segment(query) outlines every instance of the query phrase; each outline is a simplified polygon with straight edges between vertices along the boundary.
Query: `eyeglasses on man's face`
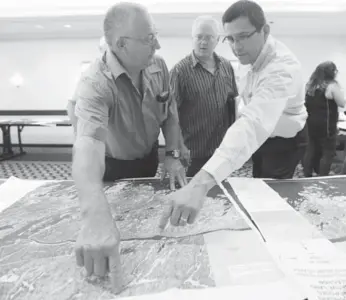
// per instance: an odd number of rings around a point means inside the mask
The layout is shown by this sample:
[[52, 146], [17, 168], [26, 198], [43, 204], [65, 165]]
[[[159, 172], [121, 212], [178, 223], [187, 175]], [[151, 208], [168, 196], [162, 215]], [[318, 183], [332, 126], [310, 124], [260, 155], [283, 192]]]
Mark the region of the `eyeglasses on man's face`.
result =
[[199, 42], [204, 41], [208, 42], [215, 41], [217, 37], [213, 35], [208, 35], [198, 34], [193, 37]]
[[240, 35], [234, 37], [232, 36], [225, 36], [222, 41], [223, 43], [226, 42], [231, 43], [229, 44], [240, 43], [245, 42], [247, 40], [251, 37], [257, 32], [258, 32], [256, 28], [255, 30], [249, 33], [240, 34]]
[[156, 44], [158, 40], [158, 33], [156, 32], [154, 33], [152, 33], [147, 36], [143, 38], [132, 37], [128, 36], [122, 36], [122, 38], [130, 39], [133, 40], [141, 42], [143, 44], [147, 45], [152, 46]]

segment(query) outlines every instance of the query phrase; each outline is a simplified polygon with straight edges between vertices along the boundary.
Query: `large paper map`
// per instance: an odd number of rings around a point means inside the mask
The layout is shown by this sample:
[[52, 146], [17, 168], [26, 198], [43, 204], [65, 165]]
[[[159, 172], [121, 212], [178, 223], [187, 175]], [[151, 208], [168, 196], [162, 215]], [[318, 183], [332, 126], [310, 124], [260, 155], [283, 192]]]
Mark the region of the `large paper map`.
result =
[[345, 177], [335, 178], [334, 177], [317, 180], [310, 179], [300, 180], [268, 182], [271, 188], [278, 192], [280, 196], [286, 200], [292, 207], [298, 211], [312, 224], [322, 232], [332, 243], [341, 243], [346, 242], [346, 192]]
[[[111, 187], [105, 188], [106, 194], [121, 234], [121, 254], [123, 275], [126, 287], [120, 296], [137, 295], [162, 291], [170, 288], [195, 289], [215, 286], [203, 234], [219, 230], [249, 230], [245, 223], [241, 220], [227, 199], [216, 189], [212, 190], [196, 223], [190, 226], [176, 228], [168, 227], [164, 236], [159, 234], [157, 227], [163, 208], [161, 196], [169, 191], [160, 182], [152, 183], [137, 181], [121, 181]], [[115, 297], [111, 292], [109, 280], [101, 280], [97, 278], [86, 279], [81, 269], [76, 266], [73, 250], [74, 243], [80, 227], [80, 217], [75, 188], [71, 182], [57, 182], [46, 184], [31, 192], [0, 214], [0, 299], [110, 299]]]
[[[0, 212], [0, 299], [62, 299], [112, 299], [116, 297], [145, 295], [175, 288], [181, 291], [194, 291], [208, 288], [238, 284], [248, 291], [253, 290], [257, 298], [255, 290], [246, 286], [252, 279], [256, 284], [274, 283], [268, 290], [273, 291], [275, 286], [281, 286], [277, 292], [280, 296], [266, 299], [282, 299], [284, 294], [289, 299], [287, 290], [283, 293], [279, 273], [270, 261], [268, 252], [258, 242], [256, 236], [239, 216], [229, 201], [217, 187], [212, 190], [195, 224], [184, 228], [176, 228], [168, 227], [161, 236], [157, 226], [163, 207], [161, 196], [169, 192], [166, 185], [155, 179], [132, 181], [120, 181], [110, 187], [105, 187], [105, 191], [118, 226], [121, 232], [121, 254], [123, 275], [126, 287], [120, 295], [116, 296], [111, 293], [109, 281], [94, 277], [86, 278], [82, 269], [76, 266], [73, 250], [75, 240], [80, 227], [80, 217], [76, 191], [72, 182], [67, 181], [46, 183], [26, 195], [16, 202]], [[270, 187], [275, 190], [319, 229], [336, 245], [341, 245], [345, 240], [345, 188], [344, 180], [338, 181], [334, 179], [330, 182], [305, 181], [267, 182]], [[223, 299], [229, 299], [229, 291]]]

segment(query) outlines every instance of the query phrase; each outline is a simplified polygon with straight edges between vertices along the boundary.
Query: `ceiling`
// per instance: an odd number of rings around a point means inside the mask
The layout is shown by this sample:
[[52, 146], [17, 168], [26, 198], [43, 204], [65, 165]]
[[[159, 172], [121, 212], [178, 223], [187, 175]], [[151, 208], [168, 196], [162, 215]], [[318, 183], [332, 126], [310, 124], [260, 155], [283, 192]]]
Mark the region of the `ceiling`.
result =
[[[92, 38], [102, 36], [102, 25], [104, 12], [109, 6], [118, 1], [104, 0], [84, 0], [83, 5], [78, 0], [60, 0], [59, 6], [53, 5], [53, 1], [45, 0], [16, 0], [15, 3], [0, 3], [0, 40], [40, 39], [47, 38]], [[346, 36], [346, 0], [331, 0], [327, 1], [321, 0], [283, 0], [279, 2], [274, 0], [257, 1], [262, 4], [272, 28], [272, 33], [278, 35], [301, 35]], [[215, 2], [204, 0], [188, 0], [188, 2], [182, 0], [170, 1], [164, 1], [142, 0], [153, 14], [160, 35], [179, 36], [189, 36], [193, 20], [199, 15], [207, 13], [221, 19], [221, 12], [227, 8], [232, 1], [220, 0]], [[18, 3], [22, 1], [22, 5], [19, 9]], [[31, 8], [26, 7], [31, 3]]]
[[[79, 15], [102, 14], [109, 6], [122, 1], [112, 0], [55, 0], [17, 0], [13, 1], [0, 1], [0, 17], [20, 17], [69, 15]], [[213, 1], [207, 0], [132, 0], [145, 5], [153, 12], [165, 13], [180, 12], [210, 12], [223, 11], [236, 0], [217, 0]], [[346, 10], [346, 0], [254, 0], [262, 6], [265, 11], [332, 11]]]

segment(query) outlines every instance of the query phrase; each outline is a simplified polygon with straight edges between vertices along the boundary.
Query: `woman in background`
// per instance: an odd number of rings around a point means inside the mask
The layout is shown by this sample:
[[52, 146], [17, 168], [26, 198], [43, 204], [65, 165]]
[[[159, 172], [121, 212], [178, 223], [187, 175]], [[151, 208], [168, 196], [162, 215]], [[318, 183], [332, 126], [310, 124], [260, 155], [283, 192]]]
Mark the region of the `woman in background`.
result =
[[311, 177], [314, 170], [319, 176], [328, 176], [333, 158], [335, 154], [336, 148], [337, 125], [338, 119], [338, 107], [344, 107], [346, 102], [342, 91], [336, 79], [338, 71], [334, 62], [327, 61], [319, 64], [311, 76], [306, 88], [305, 104], [307, 109], [308, 115], [307, 123], [309, 136], [309, 141], [304, 160], [304, 176]]

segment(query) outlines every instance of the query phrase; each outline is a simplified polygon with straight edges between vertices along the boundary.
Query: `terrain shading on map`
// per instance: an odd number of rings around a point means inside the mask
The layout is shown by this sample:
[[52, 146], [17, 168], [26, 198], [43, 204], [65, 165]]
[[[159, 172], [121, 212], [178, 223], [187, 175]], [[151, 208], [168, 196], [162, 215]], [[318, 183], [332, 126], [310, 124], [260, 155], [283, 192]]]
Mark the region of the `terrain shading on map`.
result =
[[[212, 190], [195, 224], [176, 228], [169, 226], [162, 234], [158, 230], [157, 225], [163, 209], [162, 196], [168, 193], [167, 187], [158, 182], [138, 181], [119, 181], [113, 186], [104, 188], [121, 235], [121, 249], [122, 269], [125, 287], [120, 296], [138, 295], [163, 291], [170, 288], [203, 288], [215, 286], [203, 233], [221, 230], [249, 230], [237, 214], [226, 198], [221, 195], [217, 189]], [[111, 299], [115, 297], [111, 292], [109, 280], [94, 277], [86, 278], [82, 269], [76, 266], [73, 248], [80, 226], [80, 216], [77, 195], [73, 183], [63, 181], [45, 184], [27, 195], [0, 214], [0, 299]]]

